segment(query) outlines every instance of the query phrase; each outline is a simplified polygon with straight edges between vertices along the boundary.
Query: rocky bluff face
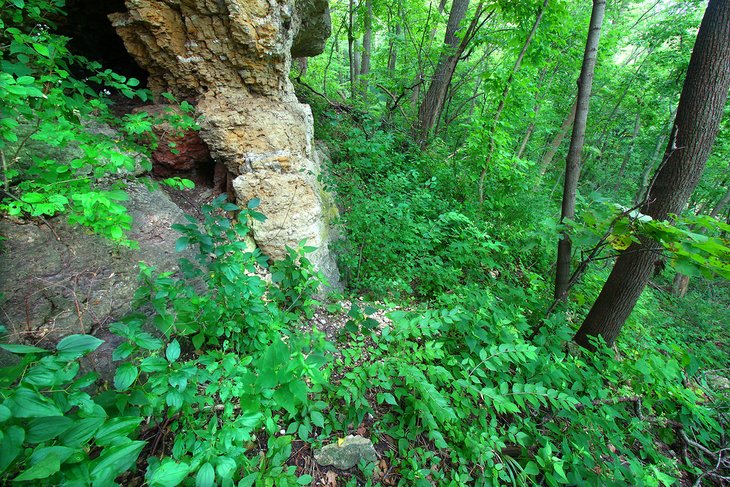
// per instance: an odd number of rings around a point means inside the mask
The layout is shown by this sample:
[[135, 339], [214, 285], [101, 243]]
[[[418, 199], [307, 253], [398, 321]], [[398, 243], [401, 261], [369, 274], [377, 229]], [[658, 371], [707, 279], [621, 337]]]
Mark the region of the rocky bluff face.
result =
[[326, 216], [329, 198], [317, 182], [320, 166], [319, 158], [313, 147], [313, 123], [310, 108], [298, 102], [289, 78], [292, 55], [309, 56], [321, 53], [331, 29], [327, 0], [125, 0], [127, 11], [109, 16], [128, 51], [149, 74], [149, 85], [154, 93], [170, 92], [179, 97], [195, 100], [200, 117], [201, 136], [210, 148], [214, 158], [226, 166], [234, 178], [233, 185], [238, 203], [243, 204], [255, 197], [261, 198], [261, 210], [269, 219], [263, 223], [254, 223], [253, 234], [257, 245], [272, 258], [283, 257], [286, 246], [296, 247], [302, 239], [319, 249], [311, 259], [334, 283], [338, 279], [337, 270], [328, 247]]

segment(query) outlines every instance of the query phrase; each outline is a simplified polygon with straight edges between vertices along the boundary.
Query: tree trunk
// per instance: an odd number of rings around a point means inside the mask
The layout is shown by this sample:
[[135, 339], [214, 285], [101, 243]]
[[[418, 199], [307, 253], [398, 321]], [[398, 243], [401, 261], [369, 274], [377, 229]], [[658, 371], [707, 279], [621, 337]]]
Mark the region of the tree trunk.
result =
[[628, 149], [627, 149], [620, 167], [613, 190], [614, 193], [617, 193], [621, 186], [624, 174], [633, 154], [636, 142], [636, 138], [638, 137], [640, 130], [640, 111], [636, 116], [634, 127], [630, 144]]
[[456, 66], [465, 46], [457, 36], [459, 27], [466, 15], [470, 0], [454, 0], [449, 16], [444, 41], [444, 50], [441, 55], [430, 85], [418, 112], [417, 131], [417, 137], [420, 143], [424, 144], [439, 117], [443, 108], [449, 85], [453, 76]]
[[[561, 223], [568, 219], [574, 219], [575, 213], [576, 195], [581, 166], [581, 155], [584, 143], [589, 104], [602, 25], [605, 12], [606, 0], [593, 0], [593, 6], [578, 88], [576, 112], [569, 152], [567, 156], [561, 214]], [[568, 231], [563, 231], [561, 238], [558, 243], [558, 251], [554, 299], [563, 299], [567, 293], [571, 272], [572, 244]]]
[[363, 96], [365, 99], [367, 96], [368, 81], [367, 76], [370, 71], [371, 50], [372, 40], [372, 29], [373, 9], [372, 0], [366, 0], [365, 30], [362, 43], [363, 47], [360, 74], [362, 77], [361, 81]]
[[480, 204], [484, 203], [484, 184], [487, 171], [491, 163], [491, 161], [496, 145], [494, 136], [502, 113], [504, 109], [509, 91], [514, 80], [514, 76], [519, 70], [523, 59], [532, 41], [550, 0], [545, 0], [537, 15], [530, 32], [527, 37], [522, 49], [519, 54], [512, 70], [503, 90], [500, 100], [489, 135], [490, 143], [489, 150], [484, 162], [479, 181], [478, 191]]
[[577, 107], [577, 97], [575, 101], [572, 105], [571, 110], [564, 120], [559, 130], [553, 139], [548, 150], [543, 156], [540, 167], [540, 176], [544, 176], [563, 140], [569, 129], [572, 125], [575, 119]]
[[[389, 54], [388, 59], [387, 70], [391, 73], [395, 71], [397, 59], [398, 49], [394, 39], [391, 39], [389, 45]], [[395, 27], [395, 35], [397, 39], [401, 34], [401, 28], [398, 23]]]
[[649, 182], [649, 176], [657, 160], [661, 153], [661, 149], [665, 145], [668, 134], [673, 126], [676, 113], [676, 109], [672, 111], [667, 124], [667, 129], [660, 136], [650, 161], [646, 166], [642, 174], [637, 192], [634, 199], [634, 204], [638, 205], [644, 201]]
[[[710, 0], [702, 21], [691, 57], [674, 124], [663, 162], [649, 188], [649, 196], [641, 211], [657, 220], [664, 220], [682, 210], [700, 179], [715, 138], [722, 117], [730, 85], [730, 0]], [[634, 244], [621, 253], [605, 285], [574, 339], [580, 346], [591, 348], [590, 338], [600, 336], [608, 345], [612, 345], [646, 285], [657, 262], [662, 260], [657, 254], [659, 243], [644, 239], [641, 244]]]
[[348, 58], [349, 62], [350, 84], [351, 100], [354, 101], [356, 97], [356, 74], [357, 66], [355, 58], [354, 33], [354, 0], [349, 0], [348, 9], [348, 29], [347, 33], [348, 39]]

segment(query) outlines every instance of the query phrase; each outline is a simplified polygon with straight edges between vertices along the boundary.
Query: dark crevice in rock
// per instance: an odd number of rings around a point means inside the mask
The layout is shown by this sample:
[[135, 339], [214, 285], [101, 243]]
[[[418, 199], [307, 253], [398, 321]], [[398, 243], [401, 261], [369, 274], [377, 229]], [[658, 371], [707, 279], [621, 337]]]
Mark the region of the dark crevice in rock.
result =
[[106, 16], [111, 13], [125, 10], [124, 0], [67, 0], [65, 8], [67, 15], [56, 20], [59, 33], [70, 38], [69, 47], [72, 52], [85, 57], [92, 61], [99, 61], [105, 69], [110, 69], [119, 74], [139, 79], [142, 87], [146, 85], [148, 75], [146, 71], [140, 67], [127, 50]]

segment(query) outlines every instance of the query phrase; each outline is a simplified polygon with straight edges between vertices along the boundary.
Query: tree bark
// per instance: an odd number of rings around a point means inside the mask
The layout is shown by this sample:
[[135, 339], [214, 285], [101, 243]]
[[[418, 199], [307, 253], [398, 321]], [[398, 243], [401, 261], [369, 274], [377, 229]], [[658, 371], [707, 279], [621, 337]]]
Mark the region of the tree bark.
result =
[[508, 79], [503, 90], [490, 132], [489, 136], [490, 142], [489, 150], [484, 162], [479, 181], [478, 191], [480, 204], [484, 203], [484, 185], [486, 174], [491, 162], [496, 145], [494, 136], [502, 113], [504, 109], [509, 91], [514, 80], [515, 74], [519, 71], [523, 59], [532, 41], [550, 0], [544, 0], [543, 4], [538, 13], [532, 27], [518, 56]]
[[367, 76], [370, 71], [371, 52], [372, 40], [372, 31], [373, 9], [372, 0], [366, 0], [366, 10], [364, 22], [365, 26], [365, 30], [362, 43], [363, 48], [360, 72], [363, 97], [367, 98], [368, 81]]
[[[606, 0], [594, 0], [589, 28], [578, 87], [576, 112], [569, 152], [567, 156], [561, 214], [561, 223], [568, 219], [574, 219], [575, 213], [576, 195], [581, 166], [581, 155], [583, 148], [592, 86], [602, 25], [605, 13]], [[568, 232], [563, 230], [561, 238], [558, 243], [558, 252], [554, 295], [557, 300], [564, 299], [568, 289], [571, 271], [572, 243]]]
[[449, 15], [444, 41], [444, 50], [441, 55], [429, 87], [423, 101], [419, 107], [416, 136], [421, 144], [425, 142], [439, 117], [443, 108], [449, 86], [459, 59], [465, 47], [465, 43], [460, 41], [457, 35], [460, 26], [466, 15], [470, 0], [454, 0]]
[[[730, 86], [730, 0], [710, 0], [702, 21], [687, 72], [672, 132], [663, 161], [648, 191], [649, 195], [641, 211], [657, 220], [664, 220], [682, 210], [700, 179], [713, 145], [724, 110]], [[582, 346], [591, 349], [591, 338], [601, 337], [608, 345], [612, 345], [646, 285], [655, 266], [662, 258], [656, 254], [660, 248], [658, 243], [645, 239], [621, 253], [605, 285], [573, 340]]]
[[[397, 60], [398, 48], [396, 44], [394, 39], [391, 39], [389, 45], [389, 54], [388, 59], [387, 70], [391, 73], [395, 71]], [[401, 33], [401, 28], [400, 24], [396, 24], [395, 29], [395, 37], [398, 38]]]
[[354, 8], [355, 10], [354, 0], [349, 0], [348, 9], [348, 29], [347, 33], [348, 43], [348, 58], [349, 62], [350, 84], [351, 100], [355, 101], [356, 95], [356, 77], [357, 66], [355, 58], [354, 33]]
[[574, 122], [577, 108], [577, 97], [576, 100], [571, 106], [571, 110], [564, 120], [560, 128], [553, 139], [548, 149], [541, 160], [540, 171], [540, 176], [543, 176], [549, 167], [567, 132]]
[[628, 149], [627, 149], [620, 167], [613, 190], [614, 194], [618, 192], [623, 182], [623, 177], [633, 154], [636, 142], [636, 138], [639, 136], [641, 121], [639, 112], [636, 116], [634, 127], [630, 144]]
[[673, 126], [676, 114], [676, 109], [672, 111], [672, 112], [669, 118], [666, 131], [662, 133], [657, 141], [657, 144], [649, 163], [646, 166], [642, 174], [639, 185], [634, 200], [634, 205], [639, 205], [645, 198], [649, 182], [649, 177], [658, 157], [662, 154], [662, 147], [665, 145], [668, 134]]

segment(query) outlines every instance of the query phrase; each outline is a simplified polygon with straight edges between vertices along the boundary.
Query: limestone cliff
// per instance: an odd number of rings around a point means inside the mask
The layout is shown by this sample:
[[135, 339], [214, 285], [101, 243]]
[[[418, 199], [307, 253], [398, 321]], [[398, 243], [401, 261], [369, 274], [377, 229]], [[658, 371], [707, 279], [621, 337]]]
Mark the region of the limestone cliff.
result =
[[336, 266], [328, 248], [327, 229], [322, 207], [325, 196], [317, 180], [319, 161], [313, 146], [312, 116], [309, 106], [298, 103], [288, 76], [293, 52], [298, 56], [309, 56], [320, 53], [330, 32], [329, 14], [327, 0], [125, 0], [127, 11], [109, 16], [129, 52], [149, 74], [149, 87], [156, 93], [168, 91], [179, 97], [195, 100], [200, 117], [201, 134], [216, 160], [225, 164], [234, 179], [233, 186], [238, 202], [242, 204], [255, 197], [261, 198], [261, 210], [268, 218], [267, 222], [254, 224], [254, 238], [261, 249], [274, 258], [282, 256], [286, 245], [294, 247], [305, 238], [309, 244], [320, 248], [311, 259], [333, 282], [338, 279]]

